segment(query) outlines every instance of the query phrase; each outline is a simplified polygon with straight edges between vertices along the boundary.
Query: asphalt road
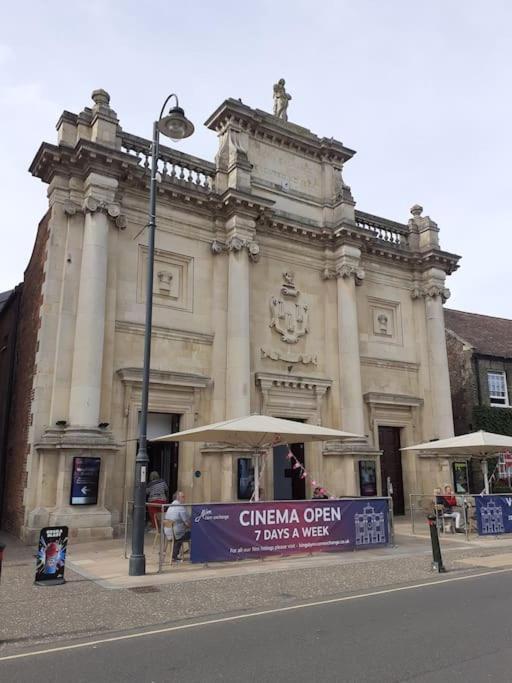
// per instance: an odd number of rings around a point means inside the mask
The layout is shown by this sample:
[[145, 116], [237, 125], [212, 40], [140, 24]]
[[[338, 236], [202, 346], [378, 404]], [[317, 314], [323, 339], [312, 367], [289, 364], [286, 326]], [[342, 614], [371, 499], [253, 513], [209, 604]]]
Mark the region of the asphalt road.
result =
[[44, 683], [58, 681], [107, 683], [128, 682], [146, 683], [225, 681], [380, 681], [457, 682], [508, 681], [512, 680], [512, 570], [400, 590], [386, 589], [372, 595], [350, 596], [302, 607], [291, 606], [261, 613], [226, 616], [197, 625], [171, 623], [164, 632], [122, 634], [118, 640], [97, 643], [14, 659], [0, 659], [0, 680]]

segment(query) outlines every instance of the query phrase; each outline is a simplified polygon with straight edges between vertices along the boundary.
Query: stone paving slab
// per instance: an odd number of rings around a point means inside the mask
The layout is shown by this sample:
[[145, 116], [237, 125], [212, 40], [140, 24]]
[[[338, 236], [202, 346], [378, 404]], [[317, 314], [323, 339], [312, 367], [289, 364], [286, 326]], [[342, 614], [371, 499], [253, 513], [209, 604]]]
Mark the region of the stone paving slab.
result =
[[499, 568], [512, 566], [512, 553], [507, 553], [503, 554], [498, 554], [485, 557], [469, 558], [461, 559], [458, 564], [476, 567]]

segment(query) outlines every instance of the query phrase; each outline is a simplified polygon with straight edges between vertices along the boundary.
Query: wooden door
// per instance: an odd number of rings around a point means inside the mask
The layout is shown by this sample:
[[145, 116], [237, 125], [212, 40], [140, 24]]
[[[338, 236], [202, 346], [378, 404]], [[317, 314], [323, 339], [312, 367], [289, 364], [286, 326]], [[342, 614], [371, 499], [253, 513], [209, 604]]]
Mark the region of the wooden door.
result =
[[394, 514], [399, 515], [404, 514], [404, 493], [402, 469], [402, 458], [400, 450], [400, 428], [396, 427], [383, 426], [378, 429], [379, 435], [379, 447], [382, 451], [381, 460], [381, 471], [382, 489], [383, 495], [386, 495], [386, 483], [389, 476], [393, 489], [393, 510]]

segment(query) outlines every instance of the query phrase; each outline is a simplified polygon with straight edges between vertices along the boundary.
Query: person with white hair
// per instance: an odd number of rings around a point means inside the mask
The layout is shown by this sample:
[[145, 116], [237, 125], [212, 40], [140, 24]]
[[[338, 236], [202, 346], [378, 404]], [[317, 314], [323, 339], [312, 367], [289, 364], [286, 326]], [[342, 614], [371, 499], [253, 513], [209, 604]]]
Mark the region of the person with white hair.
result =
[[173, 561], [177, 561], [183, 543], [190, 540], [191, 534], [191, 516], [184, 504], [185, 500], [185, 494], [181, 491], [177, 491], [173, 496], [173, 501], [167, 510], [164, 518], [174, 522], [173, 527], [165, 527], [165, 533], [168, 538], [172, 538], [172, 534], [174, 533]]

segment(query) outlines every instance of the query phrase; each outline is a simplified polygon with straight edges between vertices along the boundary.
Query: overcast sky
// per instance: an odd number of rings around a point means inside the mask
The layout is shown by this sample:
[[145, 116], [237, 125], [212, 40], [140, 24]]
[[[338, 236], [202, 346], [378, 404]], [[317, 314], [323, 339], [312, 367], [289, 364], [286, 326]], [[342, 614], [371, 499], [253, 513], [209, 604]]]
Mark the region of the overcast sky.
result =
[[75, 0], [71, 2], [30, 1], [4, 4], [0, 29], [0, 138], [3, 159], [0, 165], [1, 212], [0, 291], [9, 289], [21, 280], [31, 252], [37, 223], [46, 208], [46, 186], [26, 171], [41, 142], [56, 140], [55, 125], [63, 109], [78, 112], [91, 104], [90, 92], [99, 87], [107, 89], [124, 130], [147, 137], [166, 94], [177, 91], [188, 116], [196, 123], [196, 134], [178, 146], [184, 151], [212, 160], [217, 146], [216, 135], [202, 126], [208, 115], [227, 97], [239, 97], [250, 106], [272, 111], [272, 83], [283, 76], [293, 97], [288, 118], [322, 136], [335, 137], [358, 153], [346, 166], [344, 175], [361, 210], [407, 223], [410, 207], [418, 201], [439, 225], [442, 248], [462, 255], [460, 269], [448, 280], [453, 308], [512, 318], [509, 291], [512, 240], [511, 145], [512, 110], [512, 3], [505, 0], [315, 0], [192, 1], [162, 0]]

